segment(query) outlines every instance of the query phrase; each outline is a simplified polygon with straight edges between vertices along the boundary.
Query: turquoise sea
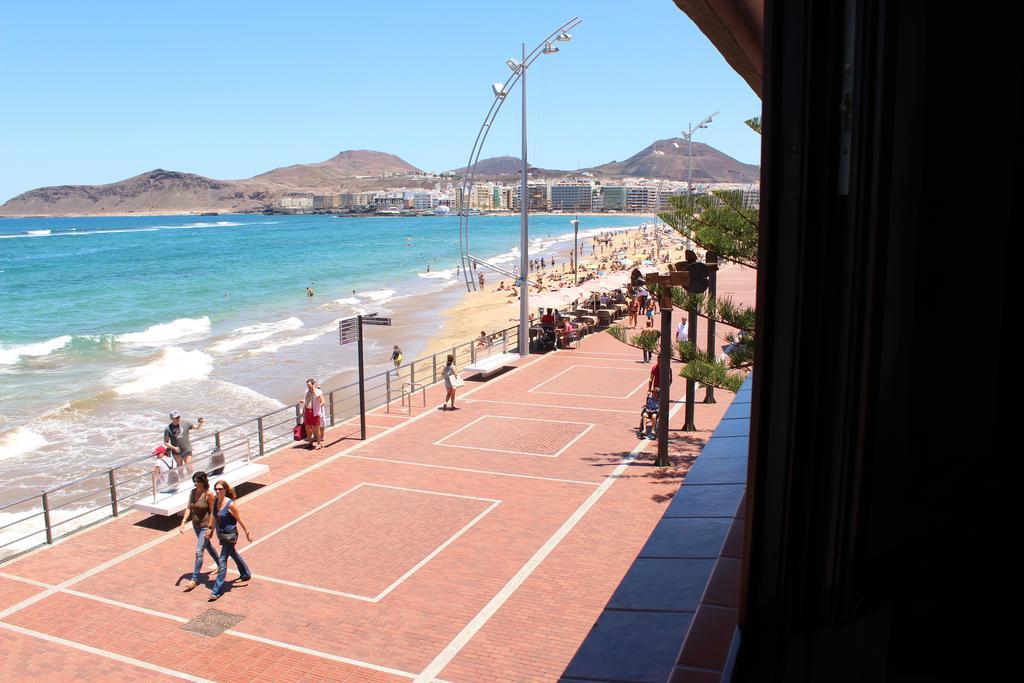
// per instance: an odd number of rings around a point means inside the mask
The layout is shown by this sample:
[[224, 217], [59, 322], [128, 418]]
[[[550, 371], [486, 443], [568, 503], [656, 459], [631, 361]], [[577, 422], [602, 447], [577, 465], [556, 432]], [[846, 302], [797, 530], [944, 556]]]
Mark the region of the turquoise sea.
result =
[[[222, 215], [209, 217], [178, 216], [0, 219], [0, 502], [150, 450], [159, 441], [168, 410], [206, 416], [209, 424], [239, 421], [296, 399], [305, 377], [327, 378], [354, 366], [353, 354], [336, 344], [337, 318], [357, 312], [403, 310], [396, 322], [408, 358], [420, 352], [428, 336], [437, 330], [439, 309], [465, 289], [454, 273], [459, 260], [457, 217], [373, 217]], [[474, 254], [512, 268], [518, 257], [519, 217], [471, 217]], [[530, 216], [531, 256], [556, 253], [563, 259], [572, 241], [571, 215]], [[643, 216], [581, 217], [581, 236], [642, 224]], [[386, 364], [389, 347], [380, 344], [367, 351], [371, 367]]]

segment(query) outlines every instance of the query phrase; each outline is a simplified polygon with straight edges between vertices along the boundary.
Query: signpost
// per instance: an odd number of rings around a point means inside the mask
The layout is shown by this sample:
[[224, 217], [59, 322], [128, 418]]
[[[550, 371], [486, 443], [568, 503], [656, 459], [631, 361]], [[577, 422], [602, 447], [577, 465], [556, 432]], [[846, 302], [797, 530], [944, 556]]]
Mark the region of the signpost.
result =
[[376, 312], [365, 316], [361, 315], [352, 316], [339, 320], [339, 345], [343, 346], [352, 343], [357, 343], [360, 417], [360, 426], [361, 440], [366, 440], [365, 399], [364, 368], [363, 335], [363, 325], [391, 326], [392, 322], [391, 317], [380, 317]]
[[670, 403], [671, 362], [672, 316], [672, 286], [687, 286], [689, 282], [689, 274], [684, 271], [671, 271], [666, 276], [653, 273], [645, 275], [645, 282], [649, 285], [658, 284], [661, 289], [659, 305], [661, 309], [661, 326], [659, 360], [659, 408], [658, 431], [658, 449], [655, 465], [659, 467], [667, 467], [669, 463], [667, 448], [668, 436], [668, 418]]

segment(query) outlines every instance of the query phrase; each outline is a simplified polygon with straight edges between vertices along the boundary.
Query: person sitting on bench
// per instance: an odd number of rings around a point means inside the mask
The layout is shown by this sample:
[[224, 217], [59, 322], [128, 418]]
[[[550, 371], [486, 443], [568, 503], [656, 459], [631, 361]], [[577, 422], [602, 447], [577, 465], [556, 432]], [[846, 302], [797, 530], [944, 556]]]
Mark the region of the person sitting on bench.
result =
[[658, 419], [659, 411], [659, 389], [655, 387], [650, 390], [646, 399], [645, 404], [641, 411], [640, 422], [638, 430], [638, 438], [655, 439], [657, 434]]

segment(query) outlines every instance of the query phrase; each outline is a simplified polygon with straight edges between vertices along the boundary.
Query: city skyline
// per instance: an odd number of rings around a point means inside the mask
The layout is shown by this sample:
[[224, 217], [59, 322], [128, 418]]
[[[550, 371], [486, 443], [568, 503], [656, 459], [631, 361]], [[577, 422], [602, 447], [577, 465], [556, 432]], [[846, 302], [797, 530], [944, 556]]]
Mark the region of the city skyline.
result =
[[[678, 136], [680, 129], [717, 109], [722, 113], [696, 138], [746, 163], [759, 163], [760, 140], [742, 121], [760, 113], [760, 102], [686, 17], [667, 1], [650, 6], [643, 16], [606, 3], [527, 3], [527, 11], [492, 15], [469, 3], [453, 3], [450, 15], [400, 1], [374, 10], [309, 3], [284, 21], [270, 3], [248, 3], [243, 17], [236, 6], [139, 7], [122, 2], [89, 8], [60, 3], [11, 8], [0, 32], [0, 59], [10, 67], [0, 74], [0, 86], [13, 104], [0, 112], [0, 143], [6, 163], [0, 169], [0, 202], [41, 185], [112, 183], [153, 168], [167, 168], [217, 178], [244, 178], [284, 165], [320, 161], [344, 149], [373, 149], [398, 155], [420, 169], [439, 171], [464, 165], [475, 132], [491, 100], [490, 83], [507, 77], [504, 58], [516, 56], [521, 39], [530, 47], [568, 17], [580, 12], [584, 22], [560, 54], [539, 61], [528, 81], [531, 165], [572, 169], [624, 159], [653, 139]], [[519, 107], [505, 106], [481, 156], [519, 155]], [[655, 74], [680, 73], [677, 83], [665, 83]]]

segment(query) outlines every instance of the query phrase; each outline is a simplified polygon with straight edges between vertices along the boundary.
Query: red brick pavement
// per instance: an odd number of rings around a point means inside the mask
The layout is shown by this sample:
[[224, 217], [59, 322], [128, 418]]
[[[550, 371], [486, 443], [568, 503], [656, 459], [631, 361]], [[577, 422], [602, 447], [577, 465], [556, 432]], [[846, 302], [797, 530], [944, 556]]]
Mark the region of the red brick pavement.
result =
[[[518, 361], [519, 369], [483, 382], [470, 378], [457, 399], [458, 411], [439, 411], [442, 389], [429, 388], [427, 408], [413, 408], [413, 418], [373, 411], [367, 442], [357, 443], [357, 426], [351, 421], [330, 431], [328, 445], [320, 452], [291, 446], [265, 458], [271, 470], [239, 503], [257, 541], [238, 545], [256, 576], [250, 586], [230, 588], [215, 607], [245, 617], [232, 630], [213, 639], [181, 630], [181, 624], [209, 609], [206, 587], [182, 594], [179, 584], [190, 574], [194, 535], [164, 531], [174, 525], [132, 513], [1, 567], [0, 572], [45, 584], [67, 583], [51, 590], [0, 576], [0, 669], [2, 676], [48, 678], [47, 658], [60, 651], [61, 676], [157, 678], [158, 672], [137, 670], [130, 661], [146, 661], [181, 675], [226, 680], [408, 680], [426, 671], [451, 681], [556, 679], [571, 658], [678, 487], [688, 465], [728, 405], [730, 394], [715, 405], [697, 405], [697, 424], [707, 431], [686, 435], [674, 432], [670, 451], [681, 466], [663, 473], [650, 466], [652, 443], [613, 480], [608, 478], [639, 445], [634, 432], [649, 370], [630, 349], [604, 334], [586, 338], [581, 348]], [[59, 638], [130, 658], [126, 664], [46, 639]], [[4, 623], [32, 630], [36, 636], [12, 632]], [[685, 383], [673, 383], [672, 396], [678, 400]]]

